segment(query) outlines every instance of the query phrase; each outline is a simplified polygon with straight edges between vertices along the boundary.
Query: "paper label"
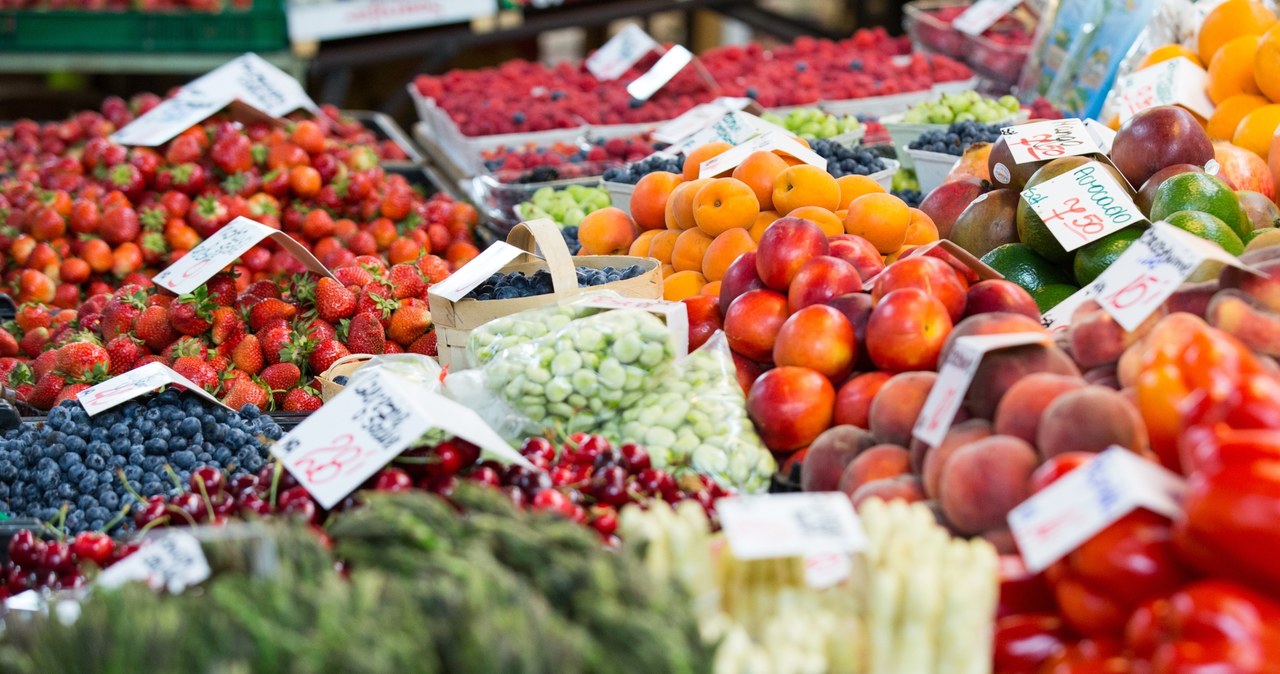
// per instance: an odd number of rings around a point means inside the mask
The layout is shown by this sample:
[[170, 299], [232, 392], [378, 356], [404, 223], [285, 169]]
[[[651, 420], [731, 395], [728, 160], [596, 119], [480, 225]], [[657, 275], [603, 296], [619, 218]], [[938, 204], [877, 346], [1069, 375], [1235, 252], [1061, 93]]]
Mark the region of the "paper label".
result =
[[171, 265], [155, 276], [153, 280], [158, 285], [179, 294], [192, 292], [263, 239], [270, 237], [303, 263], [311, 271], [332, 278], [332, 274], [308, 249], [283, 232], [245, 217], [241, 216], [227, 224]]
[[786, 133], [772, 132], [762, 134], [729, 150], [707, 160], [699, 166], [699, 178], [709, 178], [734, 169], [744, 161], [753, 153], [759, 151], [779, 151], [799, 159], [803, 162], [825, 170], [827, 163], [825, 159], [800, 143]]
[[586, 59], [585, 66], [599, 81], [610, 81], [616, 79], [626, 73], [629, 69], [649, 52], [660, 48], [659, 44], [637, 24], [629, 24]]
[[1102, 153], [1109, 155], [1116, 135], [1116, 131], [1105, 125], [1093, 119], [1086, 119], [1084, 123], [1090, 135]]
[[114, 133], [110, 138], [112, 142], [123, 145], [152, 147], [160, 145], [175, 137], [187, 129], [210, 117], [235, 100], [234, 94], [227, 94], [199, 97], [179, 95], [161, 102], [148, 112]]
[[706, 127], [664, 150], [671, 154], [684, 154], [701, 145], [717, 141], [721, 141], [737, 145], [765, 133], [778, 133], [791, 137], [795, 137], [784, 129], [750, 113], [739, 111], [733, 111], [722, 115]]
[[41, 610], [41, 594], [33, 590], [27, 590], [7, 598], [4, 602], [4, 607], [6, 611], [18, 611], [37, 612]]
[[1092, 161], [1080, 167], [1022, 191], [1021, 195], [1042, 220], [1065, 250], [1071, 251], [1125, 227], [1146, 220], [1126, 191], [1100, 162]]
[[225, 407], [218, 399], [194, 383], [162, 363], [153, 362], [117, 376], [80, 392], [76, 397], [89, 415], [94, 416], [113, 407], [168, 385], [181, 385], [191, 392], [198, 395], [215, 404]]
[[607, 296], [594, 296], [584, 301], [582, 306], [612, 309], [638, 309], [650, 312], [661, 316], [671, 332], [675, 356], [680, 359], [688, 354], [688, 318], [687, 305], [683, 302]]
[[439, 428], [475, 444], [483, 450], [504, 460], [530, 466], [519, 454], [507, 444], [471, 410], [438, 394], [419, 388], [392, 374], [379, 372], [344, 389], [323, 407], [323, 413], [313, 414], [271, 447], [271, 452], [323, 508], [333, 507], [404, 450], [413, 446], [428, 429]]
[[1201, 263], [1207, 260], [1217, 261], [1260, 275], [1259, 271], [1244, 264], [1215, 244], [1164, 222], [1157, 222], [1115, 260], [1093, 283], [1097, 290], [1099, 304], [1127, 331], [1133, 331], [1153, 313]]
[[1180, 476], [1121, 447], [1113, 446], [1062, 477], [1012, 510], [1007, 519], [1028, 571], [1038, 573], [1076, 549], [1095, 535], [1139, 507], [1172, 518], [1179, 514], [1186, 485]]
[[943, 364], [913, 427], [913, 436], [931, 446], [939, 445], [949, 430], [985, 354], [991, 351], [1032, 344], [1048, 344], [1052, 339], [1046, 334], [1033, 332], [969, 336], [957, 339]]
[[715, 505], [733, 555], [740, 560], [764, 559], [832, 553], [853, 553], [866, 549], [867, 540], [848, 497], [839, 492], [815, 492], [732, 497], [718, 500]]
[[169, 593], [178, 593], [187, 587], [194, 586], [209, 578], [211, 570], [198, 540], [190, 533], [180, 530], [168, 530], [162, 533], [148, 536], [137, 551], [102, 571], [93, 582], [95, 586], [111, 589], [133, 581], [145, 582], [154, 590], [166, 589]]
[[708, 103], [700, 104], [656, 128], [651, 135], [654, 141], [672, 144], [677, 143], [705, 128], [721, 117], [724, 113], [744, 110], [754, 102], [751, 98], [720, 97]]
[[1047, 312], [1042, 314], [1041, 323], [1044, 328], [1052, 333], [1063, 332], [1070, 326], [1071, 320], [1076, 310], [1086, 302], [1097, 296], [1097, 286], [1091, 283], [1057, 304]]
[[1065, 119], [1036, 122], [1001, 128], [1001, 134], [1005, 140], [1016, 164], [1047, 160], [1068, 156], [1075, 156], [1096, 153], [1100, 150], [1080, 119], [1069, 118]]
[[816, 589], [823, 589], [834, 586], [852, 575], [852, 559], [847, 553], [835, 552], [828, 552], [807, 556], [804, 560], [804, 569], [806, 584], [810, 587]]
[[665, 85], [693, 60], [693, 54], [686, 48], [680, 45], [675, 45], [668, 51], [645, 73], [627, 85], [626, 90], [631, 97], [638, 100], [646, 101]]
[[1021, 0], [977, 0], [952, 21], [952, 27], [966, 34], [973, 36], [980, 35], [1020, 4]]
[[1207, 95], [1208, 73], [1185, 57], [1178, 57], [1143, 69], [1121, 78], [1116, 87], [1117, 94], [1116, 107], [1120, 122], [1123, 123], [1146, 108], [1164, 105], [1179, 105], [1205, 118], [1211, 117], [1216, 107]]
[[442, 281], [432, 286], [430, 293], [444, 298], [452, 302], [458, 302], [475, 288], [524, 253], [524, 251], [503, 241], [496, 241], [476, 257]]
[[288, 32], [291, 42], [322, 41], [423, 27], [465, 22], [473, 18], [492, 16], [498, 13], [498, 0], [290, 0], [286, 3]]

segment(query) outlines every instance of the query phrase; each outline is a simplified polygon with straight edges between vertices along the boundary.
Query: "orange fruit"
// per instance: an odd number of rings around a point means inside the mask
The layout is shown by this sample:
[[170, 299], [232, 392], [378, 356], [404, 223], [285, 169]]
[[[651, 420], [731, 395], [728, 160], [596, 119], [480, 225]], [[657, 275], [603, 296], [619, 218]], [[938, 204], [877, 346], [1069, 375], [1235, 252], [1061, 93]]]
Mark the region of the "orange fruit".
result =
[[857, 197], [870, 193], [884, 193], [888, 192], [878, 182], [868, 176], [852, 174], [837, 179], [837, 183], [840, 188], [840, 201], [838, 210], [844, 210]]
[[661, 229], [665, 227], [665, 206], [672, 192], [682, 181], [681, 176], [666, 171], [657, 171], [646, 175], [639, 180], [632, 195], [630, 205], [631, 216], [642, 230]]
[[650, 241], [650, 245], [646, 255], [657, 259], [664, 264], [670, 264], [675, 243], [681, 231], [673, 230], [660, 230]]
[[766, 228], [781, 216], [775, 211], [769, 210], [762, 210], [759, 214], [750, 228], [749, 232], [752, 238], [758, 243]]
[[703, 162], [732, 148], [731, 144], [721, 141], [716, 141], [698, 147], [689, 152], [686, 156], [683, 168], [683, 177], [685, 181], [692, 181], [698, 179], [700, 166]]
[[711, 181], [702, 187], [694, 197], [693, 214], [696, 226], [705, 233], [713, 237], [731, 229], [740, 228], [745, 230], [752, 225], [760, 210], [759, 203], [751, 187], [742, 181], [734, 178], [719, 178]]
[[676, 271], [700, 271], [707, 250], [714, 239], [700, 230], [695, 228], [681, 232], [676, 240], [672, 253], [671, 262]]
[[1254, 57], [1254, 72], [1262, 75], [1258, 80], [1257, 84], [1262, 93], [1273, 102], [1280, 103], [1280, 77], [1276, 77], [1280, 70], [1280, 24], [1270, 28], [1263, 34]]
[[1232, 144], [1251, 150], [1264, 159], [1268, 159], [1272, 138], [1280, 124], [1280, 104], [1270, 104], [1258, 108], [1244, 116], [1239, 123], [1231, 140]]
[[795, 217], [811, 221], [818, 225], [828, 237], [845, 233], [843, 222], [831, 210], [815, 206], [803, 206], [788, 213], [788, 217]]
[[840, 207], [840, 188], [835, 179], [823, 169], [808, 164], [800, 164], [788, 168], [778, 175], [774, 185], [773, 200], [774, 210], [783, 215], [803, 206], [817, 206], [834, 211]]
[[917, 208], [910, 208], [911, 218], [905, 235], [904, 245], [922, 245], [939, 240], [939, 233], [936, 225], [929, 216]]
[[1230, 139], [1234, 134], [1236, 128], [1242, 118], [1250, 112], [1269, 103], [1268, 99], [1261, 96], [1246, 94], [1239, 94], [1230, 97], [1218, 103], [1213, 113], [1207, 121], [1206, 130], [1212, 139]]
[[703, 286], [699, 293], [701, 295], [715, 297], [719, 297], [721, 286], [721, 281], [712, 281]]
[[666, 230], [646, 230], [641, 232], [628, 250], [627, 255], [641, 257], [648, 257], [652, 239], [659, 233]]
[[726, 270], [741, 254], [756, 250], [757, 244], [746, 229], [731, 229], [716, 236], [707, 249], [703, 258], [701, 270], [704, 277], [709, 281], [718, 281], [722, 279]]
[[1197, 48], [1201, 63], [1210, 63], [1219, 50], [1234, 38], [1244, 35], [1261, 35], [1277, 22], [1276, 17], [1260, 2], [1253, 0], [1227, 0], [1211, 11], [1202, 22], [1197, 42]]
[[1219, 49], [1211, 60], [1208, 71], [1209, 77], [1207, 92], [1211, 100], [1216, 104], [1238, 94], [1260, 94], [1261, 91], [1255, 81], [1254, 64], [1254, 56], [1260, 40], [1257, 35], [1243, 35], [1229, 41]]
[[884, 261], [886, 266], [892, 264], [902, 258], [903, 254], [904, 255], [919, 246], [914, 245], [903, 245], [902, 247], [885, 257]]
[[748, 156], [732, 173], [732, 177], [746, 183], [756, 195], [760, 208], [765, 210], [772, 209], [772, 192], [777, 175], [787, 168], [788, 164], [775, 153], [763, 151], [757, 151]]
[[909, 207], [900, 199], [890, 194], [873, 193], [859, 197], [850, 204], [845, 222], [845, 229], [847, 233], [860, 236], [871, 242], [881, 254], [889, 255], [897, 251], [903, 246], [912, 217]]
[[1198, 55], [1193, 51], [1179, 44], [1168, 44], [1155, 48], [1138, 64], [1137, 71], [1153, 65], [1179, 57], [1183, 57], [1187, 58], [1198, 66], [1204, 67]]
[[669, 264], [664, 264], [661, 269], [664, 280], [668, 277], [676, 273], [674, 267]]
[[593, 255], [627, 254], [637, 235], [635, 226], [627, 213], [615, 207], [608, 207], [588, 214], [579, 224], [578, 238], [582, 246], [581, 254]]
[[698, 191], [710, 181], [710, 179], [702, 179], [682, 183], [675, 188], [669, 197], [665, 207], [664, 220], [667, 228], [682, 230], [694, 227], [696, 223], [693, 214], [693, 202]]
[[697, 271], [686, 270], [684, 271], [677, 271], [664, 279], [663, 288], [664, 299], [668, 301], [678, 301], [698, 295], [708, 281]]

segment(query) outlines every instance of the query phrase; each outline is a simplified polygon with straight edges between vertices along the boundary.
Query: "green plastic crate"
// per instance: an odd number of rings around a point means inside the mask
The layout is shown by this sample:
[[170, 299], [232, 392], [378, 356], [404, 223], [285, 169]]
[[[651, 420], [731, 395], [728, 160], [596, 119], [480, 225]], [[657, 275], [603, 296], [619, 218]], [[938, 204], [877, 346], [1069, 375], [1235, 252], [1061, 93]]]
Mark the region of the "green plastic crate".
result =
[[289, 46], [286, 19], [282, 3], [258, 2], [251, 10], [229, 10], [216, 14], [188, 12], [157, 13], [0, 10], [0, 51], [29, 52], [233, 52], [282, 50]]

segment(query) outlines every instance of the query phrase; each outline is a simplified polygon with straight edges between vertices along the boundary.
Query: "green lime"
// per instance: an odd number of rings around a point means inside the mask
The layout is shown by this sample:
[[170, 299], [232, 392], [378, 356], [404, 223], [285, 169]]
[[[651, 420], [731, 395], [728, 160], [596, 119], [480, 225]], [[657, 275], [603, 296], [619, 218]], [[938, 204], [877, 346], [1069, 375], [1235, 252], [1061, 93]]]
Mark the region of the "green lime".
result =
[[[1016, 219], [1019, 240], [1028, 246], [1042, 257], [1054, 262], [1070, 262], [1074, 254], [1066, 250], [1025, 198], [1019, 198]], [[1026, 184], [1026, 188], [1032, 188], [1042, 183], [1086, 164], [1089, 160], [1084, 157], [1067, 157], [1050, 161], [1034, 173]]]
[[1187, 210], [1167, 214], [1163, 219], [1169, 224], [1191, 233], [1203, 239], [1216, 243], [1226, 251], [1236, 256], [1242, 255], [1245, 246], [1238, 235], [1225, 223], [1220, 219], [1206, 212]]
[[1037, 305], [1041, 313], [1045, 313], [1067, 298], [1080, 290], [1080, 288], [1070, 284], [1062, 283], [1047, 284], [1031, 294]]
[[1068, 284], [1071, 279], [1051, 262], [1039, 255], [1026, 244], [1018, 243], [1009, 243], [997, 247], [982, 257], [981, 261], [1002, 274], [1005, 278], [1033, 294], [1042, 287], [1053, 284]]
[[1085, 245], [1077, 250], [1073, 265], [1075, 279], [1081, 286], [1089, 284], [1108, 267], [1135, 241], [1143, 234], [1145, 226], [1134, 225], [1118, 230]]
[[1239, 239], [1246, 236], [1253, 228], [1236, 195], [1221, 179], [1207, 174], [1190, 172], [1174, 175], [1161, 183], [1153, 197], [1150, 217], [1152, 221], [1167, 220], [1169, 215], [1179, 211], [1198, 211], [1212, 215], [1226, 224]]

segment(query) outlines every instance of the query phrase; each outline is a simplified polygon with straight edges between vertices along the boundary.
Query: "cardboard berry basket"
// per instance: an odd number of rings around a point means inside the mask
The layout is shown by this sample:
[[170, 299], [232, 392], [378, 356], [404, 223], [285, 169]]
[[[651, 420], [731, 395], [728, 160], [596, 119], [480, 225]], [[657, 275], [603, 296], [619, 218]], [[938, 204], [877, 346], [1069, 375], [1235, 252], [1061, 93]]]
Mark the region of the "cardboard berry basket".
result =
[[[644, 270], [639, 276], [589, 288], [593, 290], [610, 290], [624, 297], [643, 299], [662, 299], [663, 283], [660, 266], [656, 259], [617, 255], [571, 256], [557, 225], [549, 219], [537, 219], [516, 224], [503, 242], [496, 243], [445, 280], [430, 287], [429, 299], [433, 321], [437, 335], [440, 363], [454, 371], [470, 368], [465, 351], [471, 331], [492, 320], [522, 311], [552, 304], [571, 298], [587, 289], [578, 287], [576, 268], [581, 267], [600, 269], [609, 267], [620, 268], [638, 265]], [[553, 293], [518, 298], [495, 300], [476, 300], [465, 296], [495, 273], [521, 272], [530, 275], [544, 268], [551, 273]]]

